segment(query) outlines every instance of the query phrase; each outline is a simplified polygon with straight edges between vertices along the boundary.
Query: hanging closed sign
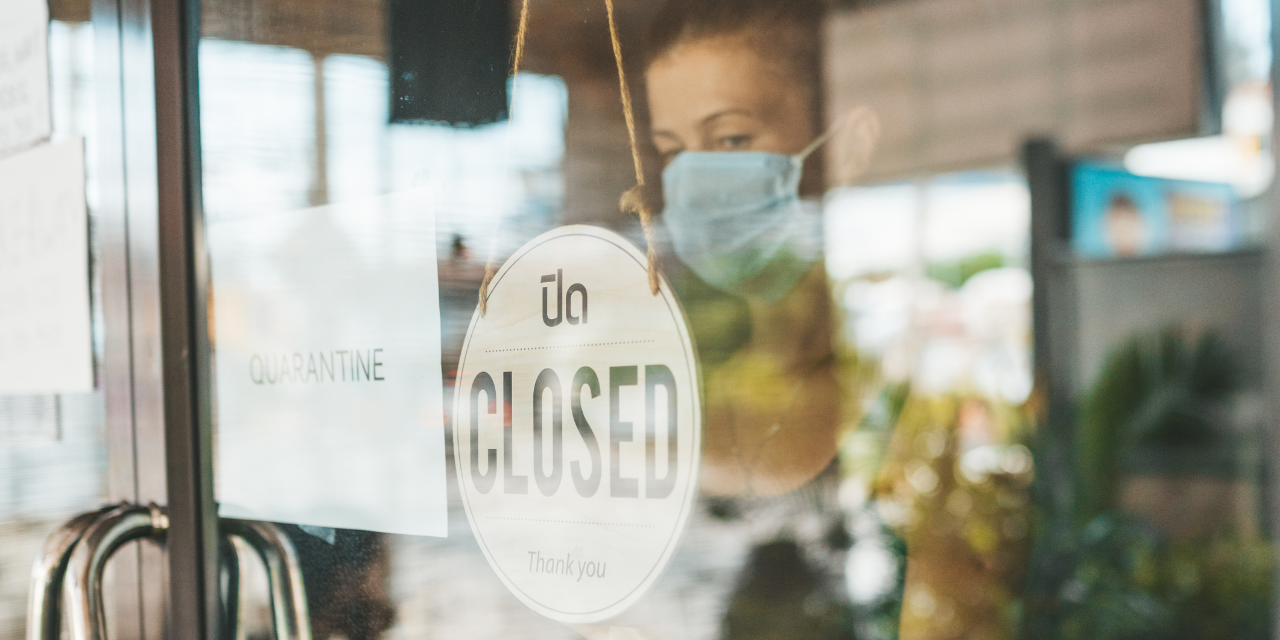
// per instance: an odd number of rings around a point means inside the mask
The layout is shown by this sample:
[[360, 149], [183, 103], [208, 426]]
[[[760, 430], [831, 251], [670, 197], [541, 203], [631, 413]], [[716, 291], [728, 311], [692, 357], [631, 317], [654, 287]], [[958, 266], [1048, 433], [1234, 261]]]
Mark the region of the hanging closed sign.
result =
[[488, 561], [506, 586], [534, 611], [563, 622], [586, 623], [612, 618], [639, 599], [670, 560], [695, 498], [701, 442], [701, 411], [695, 353], [682, 311], [665, 281], [652, 293], [645, 254], [621, 236], [599, 228], [579, 225], [559, 228], [531, 240], [507, 261], [489, 284], [486, 311], [475, 313], [462, 352], [455, 391], [452, 434], [458, 482], [470, 525]]

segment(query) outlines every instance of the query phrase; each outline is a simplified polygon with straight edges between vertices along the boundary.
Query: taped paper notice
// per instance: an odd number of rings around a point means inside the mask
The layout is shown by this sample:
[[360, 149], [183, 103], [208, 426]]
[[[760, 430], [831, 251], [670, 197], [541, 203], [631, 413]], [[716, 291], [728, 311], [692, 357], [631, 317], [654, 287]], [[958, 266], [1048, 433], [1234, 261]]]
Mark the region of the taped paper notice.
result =
[[51, 132], [50, 86], [48, 48], [48, 10], [46, 0], [4, 0], [0, 5], [0, 156], [31, 145], [48, 137]]
[[233, 221], [211, 222], [208, 228], [214, 295], [217, 496], [222, 516], [327, 527], [434, 536], [447, 536], [446, 488], [435, 227], [430, 191], [414, 191], [354, 202]]
[[19, 395], [92, 392], [93, 388], [93, 363], [90, 309], [89, 257], [83, 141], [76, 138], [61, 143], [44, 145], [0, 160], [0, 395]]

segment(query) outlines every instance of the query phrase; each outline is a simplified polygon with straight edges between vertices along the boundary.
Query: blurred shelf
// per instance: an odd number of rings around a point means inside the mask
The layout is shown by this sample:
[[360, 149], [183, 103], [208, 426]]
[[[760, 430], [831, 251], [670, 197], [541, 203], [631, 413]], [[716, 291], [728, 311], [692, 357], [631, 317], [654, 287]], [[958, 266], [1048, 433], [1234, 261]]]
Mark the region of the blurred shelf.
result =
[[1170, 263], [1209, 262], [1240, 260], [1259, 260], [1266, 256], [1266, 247], [1249, 247], [1231, 251], [1216, 253], [1171, 253], [1132, 257], [1089, 258], [1080, 257], [1068, 250], [1057, 256], [1056, 264], [1066, 266], [1091, 267], [1126, 266], [1136, 265]]

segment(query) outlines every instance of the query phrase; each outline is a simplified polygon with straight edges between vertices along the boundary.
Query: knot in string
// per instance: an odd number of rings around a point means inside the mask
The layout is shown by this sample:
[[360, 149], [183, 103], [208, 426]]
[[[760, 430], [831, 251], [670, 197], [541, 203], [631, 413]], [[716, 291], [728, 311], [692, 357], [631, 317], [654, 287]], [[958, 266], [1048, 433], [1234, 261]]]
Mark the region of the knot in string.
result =
[[[653, 213], [644, 192], [645, 183], [643, 162], [638, 148], [633, 106], [625, 72], [620, 41], [615, 23], [613, 0], [604, 0], [605, 4], [612, 47], [618, 72], [621, 99], [636, 179], [636, 185], [626, 190], [620, 197], [619, 205], [622, 212], [635, 214], [639, 220], [645, 237], [648, 278], [651, 294], [656, 295], [660, 292], [659, 262], [654, 235]], [[528, 0], [522, 0], [521, 9], [512, 64], [512, 82], [511, 95], [514, 96], [527, 33]], [[486, 265], [485, 274], [480, 287], [478, 305], [482, 318], [486, 313], [489, 286], [498, 269], [493, 263], [495, 242], [491, 246]], [[509, 120], [514, 116], [514, 99]]]
[[649, 282], [651, 293], [656, 296], [659, 292], [660, 284], [658, 273], [658, 258], [654, 238], [652, 212], [644, 193], [645, 181], [643, 162], [639, 151], [631, 96], [625, 72], [620, 42], [614, 16], [613, 0], [605, 0], [611, 41], [619, 78], [620, 94], [636, 178], [637, 184], [623, 193], [620, 199], [620, 208], [625, 213], [635, 213], [640, 221], [646, 242]]
[[660, 281], [658, 275], [659, 260], [654, 235], [653, 216], [652, 209], [648, 206], [644, 191], [644, 184], [641, 180], [640, 183], [625, 191], [620, 198], [620, 207], [623, 212], [634, 213], [640, 220], [646, 244], [646, 256], [648, 264], [648, 279], [651, 293], [656, 296], [660, 290]]

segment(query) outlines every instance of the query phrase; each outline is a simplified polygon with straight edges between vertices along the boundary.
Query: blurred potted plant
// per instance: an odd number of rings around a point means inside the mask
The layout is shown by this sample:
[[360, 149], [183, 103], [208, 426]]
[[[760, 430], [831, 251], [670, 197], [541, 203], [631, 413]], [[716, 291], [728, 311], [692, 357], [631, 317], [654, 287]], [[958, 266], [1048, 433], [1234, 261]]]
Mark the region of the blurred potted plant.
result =
[[1245, 455], [1249, 435], [1237, 426], [1233, 410], [1242, 388], [1240, 369], [1234, 354], [1216, 334], [1207, 332], [1192, 336], [1179, 329], [1167, 329], [1156, 334], [1135, 336], [1114, 351], [1083, 405], [1077, 440], [1077, 465], [1080, 488], [1077, 504], [1081, 521], [1086, 521], [1107, 510], [1116, 508], [1148, 518], [1177, 540], [1213, 535], [1225, 527], [1245, 536], [1258, 535], [1257, 504], [1253, 494], [1253, 466]]
[[[1075, 441], [1075, 528], [1041, 533], [1028, 585], [1027, 612], [1021, 635], [1026, 638], [1152, 639], [1159, 638], [1234, 639], [1270, 637], [1275, 549], [1260, 531], [1254, 487], [1260, 477], [1251, 430], [1242, 428], [1235, 408], [1244, 388], [1237, 359], [1217, 335], [1170, 329], [1130, 339], [1113, 352], [1083, 405]], [[1064, 521], [1045, 512], [1046, 521]]]

